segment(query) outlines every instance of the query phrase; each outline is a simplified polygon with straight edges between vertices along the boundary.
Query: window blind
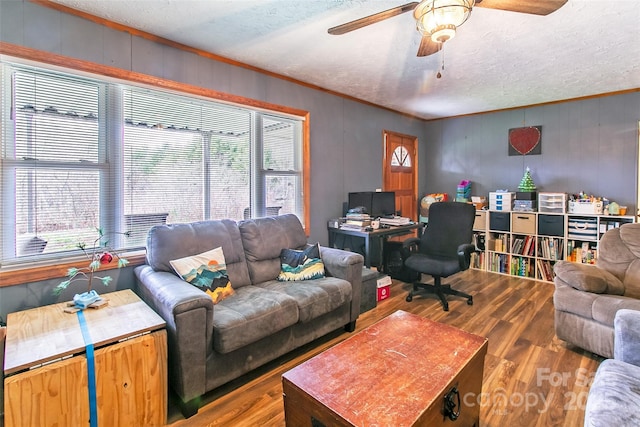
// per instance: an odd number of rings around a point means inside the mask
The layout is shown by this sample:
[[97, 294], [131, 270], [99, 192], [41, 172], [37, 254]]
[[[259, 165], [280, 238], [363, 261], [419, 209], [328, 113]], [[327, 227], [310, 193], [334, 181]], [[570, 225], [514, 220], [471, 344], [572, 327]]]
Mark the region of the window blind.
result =
[[[11, 138], [3, 138], [3, 172], [3, 207], [13, 213], [13, 220], [8, 226], [3, 222], [3, 238], [16, 244], [4, 244], [3, 257], [33, 255], [43, 252], [62, 252], [76, 249], [76, 243], [68, 237], [74, 235], [81, 239], [92, 232], [93, 227], [100, 222], [99, 186], [101, 173], [104, 168], [104, 157], [100, 156], [99, 108], [98, 97], [99, 87], [97, 83], [68, 76], [54, 75], [34, 70], [21, 70], [3, 74], [9, 76], [14, 94], [11, 111], [14, 125], [6, 130]], [[14, 196], [6, 193], [11, 188]], [[3, 218], [11, 217], [3, 212]], [[5, 235], [9, 229], [12, 235]]]
[[2, 151], [1, 190], [3, 221], [0, 236], [2, 243], [0, 261], [4, 264], [32, 258], [59, 257], [61, 253], [77, 250], [77, 244], [93, 245], [98, 227], [103, 229], [112, 248], [119, 249], [144, 248], [148, 229], [159, 224], [228, 218], [237, 220], [257, 216], [294, 213], [302, 218], [302, 119], [280, 116], [241, 106], [230, 105], [191, 96], [127, 84], [13, 64], [2, 64]]

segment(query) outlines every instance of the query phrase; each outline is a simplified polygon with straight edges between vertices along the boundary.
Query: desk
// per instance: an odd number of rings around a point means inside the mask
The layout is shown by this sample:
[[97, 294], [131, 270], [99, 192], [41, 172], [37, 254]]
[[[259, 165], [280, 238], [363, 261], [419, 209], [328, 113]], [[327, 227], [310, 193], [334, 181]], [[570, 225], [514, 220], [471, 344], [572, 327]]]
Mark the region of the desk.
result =
[[391, 226], [388, 228], [381, 228], [369, 232], [362, 230], [328, 227], [329, 247], [334, 247], [336, 238], [338, 235], [359, 237], [364, 238], [365, 260], [365, 267], [371, 268], [371, 243], [372, 239], [378, 239], [379, 243], [379, 248], [378, 252], [380, 265], [384, 265], [383, 250], [384, 243], [390, 236], [398, 236], [408, 234], [414, 230], [418, 230], [419, 236], [423, 226], [422, 223], [411, 223], [407, 225], [397, 226]]

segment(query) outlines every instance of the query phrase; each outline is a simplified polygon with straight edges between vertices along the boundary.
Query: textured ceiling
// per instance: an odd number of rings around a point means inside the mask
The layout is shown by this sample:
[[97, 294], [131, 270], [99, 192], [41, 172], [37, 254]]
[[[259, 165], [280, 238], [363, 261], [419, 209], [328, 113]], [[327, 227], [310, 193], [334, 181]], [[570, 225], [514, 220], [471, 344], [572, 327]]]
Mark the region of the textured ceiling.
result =
[[[58, 3], [190, 46], [395, 110], [428, 119], [496, 110], [640, 88], [640, 3], [636, 0], [569, 0], [562, 8], [545, 17], [476, 7], [454, 39], [446, 43], [442, 54], [416, 58], [420, 37], [411, 12], [387, 20], [340, 36], [328, 35], [327, 29], [345, 22], [404, 4], [407, 0], [233, 0], [52, 0]], [[440, 79], [436, 77], [444, 57], [444, 70]]]

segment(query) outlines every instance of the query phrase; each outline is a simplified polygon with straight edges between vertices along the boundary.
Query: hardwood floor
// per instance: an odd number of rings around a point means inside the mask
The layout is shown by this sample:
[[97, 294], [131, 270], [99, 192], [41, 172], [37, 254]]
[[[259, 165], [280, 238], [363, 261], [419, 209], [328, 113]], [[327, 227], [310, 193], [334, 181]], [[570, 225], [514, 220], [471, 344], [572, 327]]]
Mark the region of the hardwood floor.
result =
[[[391, 298], [378, 303], [376, 308], [360, 315], [357, 324], [356, 333], [397, 310], [403, 310], [489, 338], [489, 345], [485, 363], [482, 393], [475, 401], [480, 407], [480, 425], [484, 427], [497, 426], [582, 426], [586, 399], [591, 380], [602, 358], [569, 345], [555, 338], [553, 326], [554, 317], [552, 297], [554, 286], [550, 283], [515, 278], [474, 270], [470, 270], [445, 280], [455, 288], [471, 293], [474, 297], [474, 306], [468, 306], [463, 298], [449, 297], [450, 312], [444, 312], [435, 297], [415, 297], [411, 303], [404, 301], [411, 285], [393, 280]], [[205, 395], [198, 414], [185, 421], [175, 405], [170, 404], [169, 421], [171, 426], [285, 426], [282, 395], [281, 374], [348, 337], [349, 333], [337, 331], [275, 361]]]

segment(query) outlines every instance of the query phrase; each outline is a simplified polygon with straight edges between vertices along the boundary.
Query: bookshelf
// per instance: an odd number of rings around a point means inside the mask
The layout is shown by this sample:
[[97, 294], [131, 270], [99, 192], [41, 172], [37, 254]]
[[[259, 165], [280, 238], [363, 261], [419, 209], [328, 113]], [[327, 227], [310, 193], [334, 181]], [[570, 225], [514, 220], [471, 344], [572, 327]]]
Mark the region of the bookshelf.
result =
[[474, 242], [481, 253], [474, 255], [471, 267], [495, 273], [551, 282], [553, 281], [553, 267], [558, 260], [566, 260], [585, 263], [594, 263], [597, 258], [598, 244], [600, 239], [605, 232], [622, 224], [635, 222], [634, 216], [582, 215], [547, 212], [488, 211], [477, 211], [476, 220], [474, 224]]

